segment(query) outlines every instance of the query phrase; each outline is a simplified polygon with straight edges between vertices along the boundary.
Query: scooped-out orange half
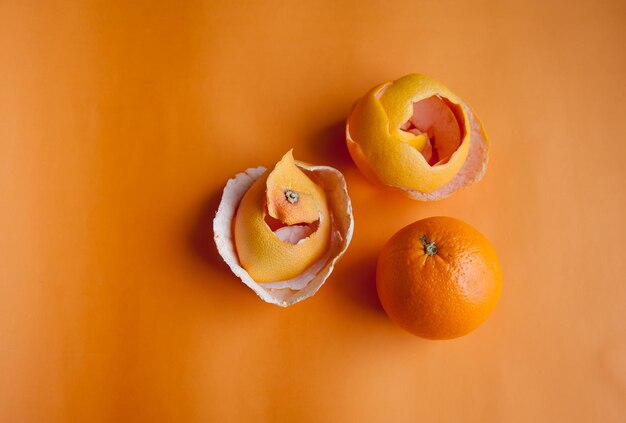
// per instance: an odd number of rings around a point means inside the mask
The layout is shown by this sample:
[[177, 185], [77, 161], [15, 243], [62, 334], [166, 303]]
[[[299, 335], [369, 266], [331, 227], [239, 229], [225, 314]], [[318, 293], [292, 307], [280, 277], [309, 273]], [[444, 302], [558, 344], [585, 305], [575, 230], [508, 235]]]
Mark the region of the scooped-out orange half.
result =
[[351, 241], [354, 226], [351, 204], [343, 174], [331, 167], [309, 165], [295, 160], [289, 150], [271, 171], [261, 167], [251, 168], [229, 180], [224, 189], [221, 201], [213, 223], [215, 243], [221, 256], [235, 274], [260, 297], [266, 302], [285, 307], [314, 295], [332, 272], [335, 264], [343, 254]]
[[356, 165], [368, 179], [402, 191], [411, 198], [424, 201], [436, 200], [447, 197], [462, 187], [478, 182], [485, 173], [488, 159], [489, 142], [481, 123], [468, 105], [441, 83], [421, 74], [410, 74], [395, 81], [381, 84], [371, 90], [354, 105], [346, 124], [346, 137], [348, 149]]

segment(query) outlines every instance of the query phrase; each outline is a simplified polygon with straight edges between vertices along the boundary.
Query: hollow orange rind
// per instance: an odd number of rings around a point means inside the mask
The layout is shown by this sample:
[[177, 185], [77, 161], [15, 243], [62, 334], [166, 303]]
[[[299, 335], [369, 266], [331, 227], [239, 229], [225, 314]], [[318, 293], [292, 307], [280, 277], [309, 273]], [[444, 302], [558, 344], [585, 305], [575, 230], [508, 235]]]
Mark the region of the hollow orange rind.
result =
[[240, 262], [254, 280], [261, 283], [292, 279], [303, 272], [317, 261], [328, 247], [331, 234], [331, 221], [325, 191], [297, 166], [290, 150], [277, 164], [274, 169], [266, 173], [256, 181], [245, 194], [240, 203], [235, 217], [234, 230], [236, 248]]
[[424, 201], [436, 200], [447, 197], [462, 187], [478, 182], [483, 176], [487, 166], [489, 143], [481, 123], [467, 104], [439, 82], [421, 74], [410, 74], [392, 82], [387, 82], [372, 89], [354, 105], [346, 124], [346, 138], [348, 149], [356, 165], [368, 179], [399, 190], [411, 198]]
[[339, 171], [331, 167], [310, 165], [294, 160], [290, 150], [270, 172], [264, 167], [250, 168], [229, 180], [224, 189], [221, 201], [213, 223], [215, 242], [219, 253], [233, 272], [264, 301], [285, 307], [303, 300], [315, 294], [332, 272], [336, 263], [343, 254], [351, 241], [354, 225], [351, 204], [344, 177]]

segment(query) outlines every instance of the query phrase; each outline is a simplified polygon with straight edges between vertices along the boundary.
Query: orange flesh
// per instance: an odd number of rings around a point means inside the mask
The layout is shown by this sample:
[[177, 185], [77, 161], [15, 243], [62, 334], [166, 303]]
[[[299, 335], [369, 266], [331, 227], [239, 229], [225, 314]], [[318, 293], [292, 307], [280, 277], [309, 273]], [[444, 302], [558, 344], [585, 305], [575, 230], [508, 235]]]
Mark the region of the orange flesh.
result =
[[464, 124], [460, 107], [452, 103], [448, 100], [436, 95], [413, 103], [413, 113], [407, 122], [402, 125], [400, 129], [418, 136], [412, 144], [416, 148], [417, 148], [431, 166], [447, 163], [451, 155], [458, 149], [465, 134]]

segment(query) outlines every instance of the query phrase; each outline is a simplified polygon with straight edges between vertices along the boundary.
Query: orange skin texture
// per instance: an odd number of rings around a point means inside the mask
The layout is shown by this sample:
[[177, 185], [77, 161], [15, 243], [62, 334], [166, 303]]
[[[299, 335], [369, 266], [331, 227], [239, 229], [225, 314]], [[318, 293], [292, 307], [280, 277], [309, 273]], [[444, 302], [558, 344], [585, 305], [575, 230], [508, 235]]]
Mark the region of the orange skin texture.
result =
[[[500, 264], [493, 248], [485, 237], [471, 226], [459, 220], [448, 217], [431, 217], [413, 223], [405, 227], [392, 236], [380, 252], [377, 267], [377, 292], [384, 309], [394, 322], [411, 333], [427, 339], [449, 339], [462, 336], [472, 331], [485, 321], [495, 308], [501, 294], [502, 276]], [[428, 256], [422, 239], [423, 235], [438, 248], [436, 254]]]
[[[267, 190], [267, 207], [269, 215], [285, 224], [290, 225], [301, 223], [311, 223], [319, 219], [321, 203], [326, 206], [324, 193], [318, 186], [297, 167], [291, 151], [289, 151], [276, 165], [274, 169], [267, 178], [266, 186]], [[298, 193], [299, 197], [297, 202], [291, 204], [285, 197], [285, 190], [292, 190]]]

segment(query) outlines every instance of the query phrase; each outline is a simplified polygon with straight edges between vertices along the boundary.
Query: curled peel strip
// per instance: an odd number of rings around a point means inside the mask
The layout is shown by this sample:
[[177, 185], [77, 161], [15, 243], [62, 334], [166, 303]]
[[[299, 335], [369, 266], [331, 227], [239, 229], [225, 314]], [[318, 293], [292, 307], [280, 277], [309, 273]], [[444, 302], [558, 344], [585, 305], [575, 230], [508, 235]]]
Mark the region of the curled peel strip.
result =
[[465, 162], [459, 171], [451, 181], [440, 189], [430, 193], [426, 193], [399, 187], [408, 196], [413, 199], [423, 201], [430, 201], [442, 199], [452, 195], [455, 191], [478, 182], [482, 179], [487, 167], [489, 146], [485, 133], [480, 122], [466, 103], [461, 101], [461, 104], [468, 116], [470, 123], [471, 141], [469, 152]]
[[400, 191], [412, 199], [430, 201], [442, 199], [464, 187], [478, 182], [484, 174], [488, 163], [489, 140], [479, 119], [469, 105], [440, 83], [424, 75], [410, 74], [395, 81], [382, 84], [372, 89], [353, 106], [346, 124], [346, 140], [348, 149], [356, 165], [368, 179]]
[[338, 170], [327, 166], [314, 166], [296, 162], [297, 166], [306, 173], [314, 175], [321, 183], [327, 196], [332, 222], [332, 232], [330, 246], [324, 255], [300, 275], [288, 280], [265, 283], [257, 283], [240, 264], [236, 249], [232, 227], [239, 203], [255, 181], [267, 171], [265, 167], [250, 168], [229, 180], [226, 185], [213, 223], [214, 239], [219, 253], [234, 274], [238, 277], [264, 301], [284, 308], [314, 295], [324, 283], [332, 272], [336, 263], [344, 253], [352, 238], [354, 227], [352, 208], [344, 177]]

